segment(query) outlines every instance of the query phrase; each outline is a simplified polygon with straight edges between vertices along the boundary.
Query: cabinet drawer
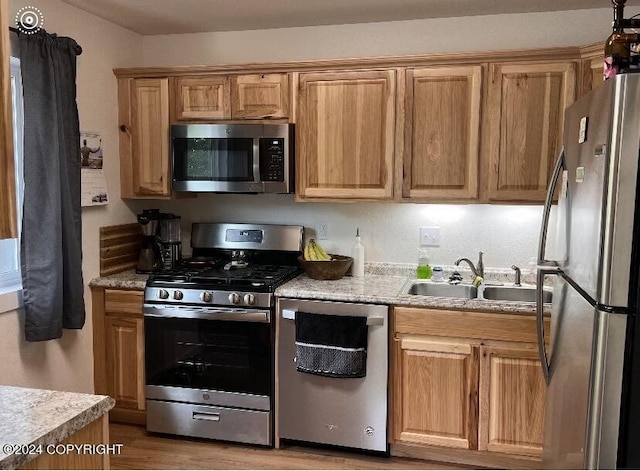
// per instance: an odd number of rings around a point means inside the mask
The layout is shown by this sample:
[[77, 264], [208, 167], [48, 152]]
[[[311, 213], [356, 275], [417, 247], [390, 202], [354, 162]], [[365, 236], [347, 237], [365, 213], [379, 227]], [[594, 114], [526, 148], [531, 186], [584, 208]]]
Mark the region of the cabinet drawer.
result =
[[[234, 441], [262, 445], [271, 445], [272, 441], [271, 430], [271, 412], [218, 407], [152, 400], [147, 400], [148, 415], [147, 426], [147, 431]], [[246, 430], [241, 434], [235, 430]]]
[[[512, 314], [441, 310], [405, 307], [396, 307], [394, 311], [394, 334], [411, 334], [454, 337], [474, 339], [499, 340], [514, 342], [526, 342], [533, 343], [537, 342], [536, 319], [534, 315], [520, 314]], [[550, 329], [550, 318], [545, 318], [545, 335], [547, 342]]]
[[105, 289], [105, 313], [108, 314], [114, 313], [121, 314], [130, 314], [137, 317], [142, 317], [142, 309], [144, 292], [135, 290], [121, 290]]

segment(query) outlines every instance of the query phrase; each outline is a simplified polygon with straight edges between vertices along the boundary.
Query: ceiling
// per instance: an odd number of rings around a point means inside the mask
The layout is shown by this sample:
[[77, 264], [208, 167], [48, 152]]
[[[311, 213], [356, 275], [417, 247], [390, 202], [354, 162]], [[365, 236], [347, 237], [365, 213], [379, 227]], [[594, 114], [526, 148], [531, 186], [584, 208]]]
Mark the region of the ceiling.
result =
[[[200, 32], [249, 30], [321, 25], [347, 24], [431, 18], [439, 18], [496, 14], [588, 9], [597, 8], [611, 8], [611, 1], [606, 0], [380, 0], [62, 0], [67, 3], [143, 35], [195, 33]], [[627, 6], [640, 6], [640, 0], [627, 0]]]

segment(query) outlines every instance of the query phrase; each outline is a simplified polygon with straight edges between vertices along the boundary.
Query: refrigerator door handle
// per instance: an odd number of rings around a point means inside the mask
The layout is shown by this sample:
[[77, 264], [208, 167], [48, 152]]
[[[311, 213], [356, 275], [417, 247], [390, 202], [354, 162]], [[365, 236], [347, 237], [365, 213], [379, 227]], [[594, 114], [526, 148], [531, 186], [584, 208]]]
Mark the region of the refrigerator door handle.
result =
[[546, 260], [545, 256], [545, 252], [550, 214], [553, 198], [559, 178], [562, 173], [562, 171], [566, 169], [566, 165], [564, 147], [563, 147], [558, 157], [547, 192], [544, 208], [538, 250], [538, 258], [537, 262], [538, 266], [551, 267], [557, 266], [557, 262]]
[[558, 275], [558, 271], [554, 269], [538, 269], [537, 273], [536, 292], [536, 312], [537, 334], [539, 355], [542, 371], [546, 384], [548, 385], [550, 381], [550, 363], [545, 343], [544, 314], [543, 296], [544, 282], [544, 277], [547, 275]]

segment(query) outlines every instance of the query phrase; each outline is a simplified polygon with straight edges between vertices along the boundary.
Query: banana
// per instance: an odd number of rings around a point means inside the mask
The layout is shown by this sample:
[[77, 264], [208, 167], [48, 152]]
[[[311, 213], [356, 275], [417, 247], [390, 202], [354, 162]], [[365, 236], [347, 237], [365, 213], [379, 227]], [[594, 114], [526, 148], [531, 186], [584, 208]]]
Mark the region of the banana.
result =
[[316, 255], [316, 259], [319, 261], [327, 261], [331, 260], [331, 258], [326, 252], [316, 241], [312, 239], [310, 242], [312, 246], [312, 250], [314, 251]]
[[304, 259], [310, 261], [328, 261], [332, 259], [318, 243], [314, 239], [310, 239], [304, 248], [303, 255]]
[[311, 239], [306, 245], [304, 248], [304, 259], [309, 261], [313, 261], [317, 260], [317, 255], [314, 249], [313, 239]]
[[308, 242], [304, 248], [304, 251], [303, 256], [305, 260], [311, 260], [311, 250], [310, 245]]

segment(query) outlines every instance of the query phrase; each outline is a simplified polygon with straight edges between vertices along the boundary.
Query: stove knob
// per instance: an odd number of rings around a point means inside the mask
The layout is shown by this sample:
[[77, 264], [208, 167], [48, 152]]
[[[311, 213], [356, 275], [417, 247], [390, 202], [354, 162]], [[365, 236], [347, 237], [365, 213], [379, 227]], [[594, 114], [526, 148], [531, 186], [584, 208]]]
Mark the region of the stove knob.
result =
[[251, 305], [255, 304], [255, 296], [252, 294], [247, 294], [244, 296], [244, 300], [245, 304]]
[[205, 292], [207, 291], [200, 293], [200, 298], [203, 302], [207, 302], [207, 303], [212, 301], [212, 296], [210, 292]]
[[240, 302], [240, 296], [236, 293], [230, 293], [228, 297], [230, 303], [235, 304], [239, 304]]
[[164, 289], [160, 289], [158, 293], [158, 297], [161, 299], [168, 299], [169, 297], [169, 293], [168, 291]]
[[184, 296], [184, 295], [181, 291], [177, 290], [176, 289], [173, 293], [173, 298], [176, 300], [182, 300]]

